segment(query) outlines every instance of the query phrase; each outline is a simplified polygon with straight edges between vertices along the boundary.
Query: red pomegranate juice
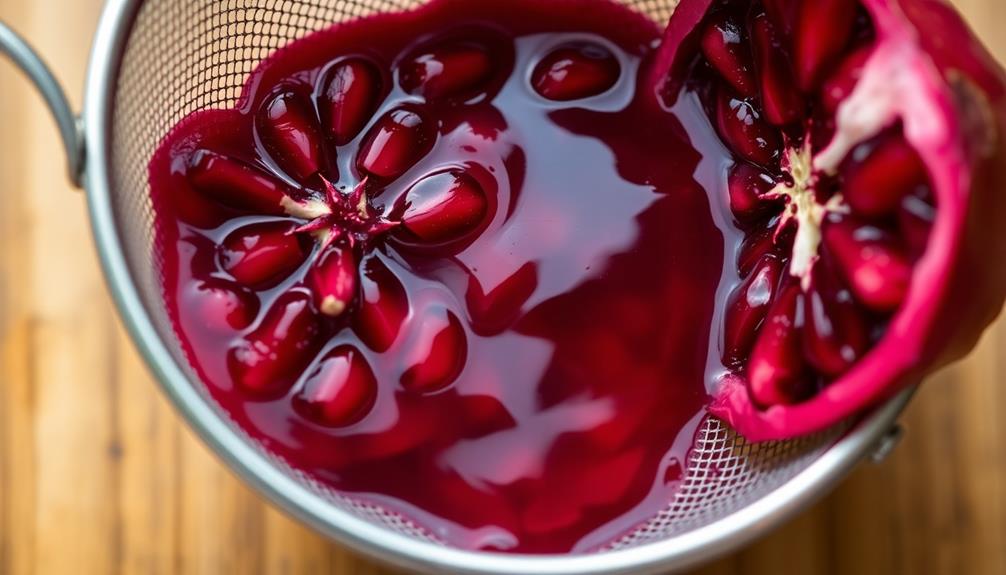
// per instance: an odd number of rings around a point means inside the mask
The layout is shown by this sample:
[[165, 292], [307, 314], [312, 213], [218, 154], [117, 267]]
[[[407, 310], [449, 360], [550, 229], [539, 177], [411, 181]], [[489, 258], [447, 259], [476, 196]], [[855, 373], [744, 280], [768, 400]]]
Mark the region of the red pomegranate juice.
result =
[[720, 197], [730, 159], [715, 135], [698, 98], [685, 98], [671, 111], [637, 88], [661, 30], [650, 21], [606, 0], [437, 1], [415, 12], [375, 16], [316, 33], [275, 53], [252, 74], [235, 109], [201, 111], [182, 122], [161, 145], [149, 168], [166, 302], [182, 346], [213, 398], [242, 429], [272, 452], [324, 484], [399, 513], [448, 543], [465, 548], [535, 553], [589, 550], [625, 534], [671, 501], [707, 400], [706, 383], [720, 371], [718, 303], [738, 281], [733, 263], [739, 236]]

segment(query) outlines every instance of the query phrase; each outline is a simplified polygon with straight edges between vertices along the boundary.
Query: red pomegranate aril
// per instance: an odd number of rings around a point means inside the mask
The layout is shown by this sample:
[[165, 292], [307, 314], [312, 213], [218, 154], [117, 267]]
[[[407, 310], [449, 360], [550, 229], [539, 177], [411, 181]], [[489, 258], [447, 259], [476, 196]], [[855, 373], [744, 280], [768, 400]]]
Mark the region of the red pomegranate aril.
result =
[[903, 201], [914, 189], [929, 182], [927, 170], [919, 154], [899, 133], [889, 133], [857, 146], [851, 153], [842, 167], [843, 192], [846, 200], [858, 215], [871, 218], [882, 217], [894, 214]]
[[242, 285], [260, 288], [272, 286], [301, 266], [306, 259], [307, 253], [298, 236], [291, 233], [294, 228], [291, 224], [282, 222], [259, 223], [240, 228], [226, 237], [221, 246], [220, 261], [222, 269]]
[[307, 419], [319, 425], [334, 428], [342, 428], [358, 423], [369, 413], [375, 403], [377, 395], [377, 383], [374, 373], [363, 354], [353, 346], [345, 345], [337, 348], [328, 353], [307, 377], [302, 388], [294, 398], [294, 407]]
[[408, 298], [404, 287], [398, 278], [379, 257], [374, 256], [366, 259], [361, 266], [360, 283], [360, 298], [359, 307], [353, 317], [355, 334], [369, 347], [378, 352], [385, 352], [395, 343], [410, 312]]
[[795, 67], [800, 87], [809, 92], [818, 85], [824, 75], [841, 55], [852, 37], [858, 4], [858, 0], [815, 0], [800, 2], [799, 16], [794, 35]]
[[719, 132], [725, 143], [739, 156], [753, 163], [763, 166], [770, 166], [776, 161], [781, 151], [782, 144], [779, 131], [766, 123], [752, 103], [739, 99], [726, 90], [720, 89], [717, 107], [717, 124]]
[[905, 197], [898, 212], [898, 229], [913, 260], [918, 259], [926, 251], [932, 232], [932, 228], [936, 215], [936, 209], [932, 204], [932, 190], [927, 186], [921, 186]]
[[701, 48], [706, 59], [725, 81], [740, 95], [746, 98], [752, 98], [758, 95], [757, 83], [755, 79], [750, 48], [742, 25], [732, 12], [724, 12], [717, 13], [706, 26], [701, 38]]
[[201, 150], [191, 156], [187, 171], [187, 177], [192, 186], [202, 194], [226, 207], [244, 212], [269, 215], [285, 215], [284, 203], [289, 201], [280, 182], [259, 169], [234, 159], [212, 152]]
[[814, 285], [804, 296], [804, 308], [805, 326], [803, 332], [804, 354], [811, 366], [819, 373], [830, 378], [836, 378], [846, 373], [870, 347], [870, 323], [853, 300], [851, 294], [837, 286], [837, 280], [830, 271], [826, 262], [822, 260], [814, 268]]
[[782, 46], [782, 42], [766, 15], [760, 13], [752, 22], [752, 38], [757, 59], [757, 67], [761, 82], [761, 101], [765, 119], [776, 126], [787, 126], [798, 122], [803, 119], [806, 108], [804, 97], [795, 88], [795, 82], [789, 57]]
[[396, 209], [404, 228], [421, 241], [431, 244], [441, 244], [462, 238], [479, 226], [485, 218], [489, 205], [484, 191], [475, 179], [461, 171], [451, 171], [432, 175], [421, 180], [408, 191]]
[[837, 66], [835, 70], [822, 85], [820, 98], [825, 112], [830, 115], [836, 114], [841, 104], [851, 95], [862, 76], [863, 71], [873, 51], [873, 46], [864, 46], [852, 52]]
[[778, 237], [773, 225], [763, 230], [750, 234], [745, 240], [738, 253], [737, 262], [737, 269], [742, 278], [747, 278], [753, 271], [756, 265], [769, 253], [778, 255], [787, 252], [790, 240], [790, 234], [786, 233]]
[[292, 386], [315, 352], [321, 331], [321, 327], [308, 294], [298, 291], [291, 291], [281, 296], [273, 305], [259, 326], [240, 343], [232, 348], [228, 356], [228, 369], [233, 380], [239, 388], [253, 395], [270, 395], [284, 393]]
[[807, 397], [813, 389], [807, 365], [803, 355], [801, 334], [804, 327], [803, 295], [799, 285], [793, 284], [782, 291], [768, 313], [749, 360], [747, 372], [752, 397], [760, 406], [792, 405]]
[[407, 92], [420, 94], [428, 100], [434, 100], [469, 93], [478, 87], [488, 79], [492, 71], [492, 59], [485, 48], [473, 44], [465, 43], [439, 47], [405, 62], [400, 69], [400, 83]]
[[792, 33], [798, 13], [801, 0], [762, 0], [763, 6], [773, 25], [787, 37]]
[[286, 91], [277, 94], [266, 102], [260, 114], [258, 123], [259, 133], [264, 145], [281, 169], [300, 182], [306, 182], [319, 171], [323, 155], [313, 109], [296, 92]]
[[739, 366], [750, 352], [760, 328], [776, 295], [784, 269], [784, 263], [774, 255], [765, 255], [752, 273], [736, 290], [728, 303], [724, 334], [724, 360], [727, 365]]
[[901, 306], [907, 293], [912, 273], [912, 269], [905, 251], [889, 233], [872, 226], [861, 225], [849, 220], [831, 223], [825, 227], [825, 242], [838, 268], [858, 301], [871, 310], [880, 313], [893, 313]]
[[211, 279], [195, 285], [194, 306], [197, 310], [193, 315], [202, 325], [212, 332], [226, 334], [246, 329], [255, 319], [259, 309], [259, 303], [254, 294], [240, 286], [221, 280]]
[[548, 54], [536, 67], [532, 76], [532, 85], [536, 92], [547, 99], [555, 101], [569, 101], [583, 99], [599, 95], [611, 89], [618, 81], [621, 71], [621, 66], [613, 54], [607, 48], [590, 42], [561, 46]]
[[330, 317], [339, 317], [348, 309], [356, 297], [358, 285], [358, 269], [356, 256], [351, 248], [341, 245], [333, 245], [327, 249], [313, 266], [308, 276], [308, 282], [314, 295], [315, 306], [321, 313]]
[[762, 219], [767, 215], [780, 210], [781, 204], [777, 201], [766, 199], [764, 196], [775, 188], [776, 183], [772, 176], [761, 169], [746, 163], [737, 163], [732, 170], [728, 178], [728, 190], [732, 212], [737, 220], [742, 223], [750, 223]]
[[384, 115], [371, 130], [360, 150], [358, 157], [359, 168], [368, 174], [385, 179], [394, 179], [406, 172], [425, 154], [432, 143], [432, 128], [418, 112], [410, 109], [399, 108]]
[[355, 138], [366, 125], [377, 106], [381, 88], [381, 76], [373, 64], [361, 58], [351, 58], [338, 63], [327, 73], [319, 106], [325, 127], [335, 144], [341, 146], [347, 144]]
[[406, 369], [401, 377], [401, 384], [406, 390], [416, 393], [426, 394], [438, 392], [450, 386], [460, 375], [467, 359], [467, 338], [459, 319], [450, 311], [443, 309], [429, 311], [417, 319], [413, 336], [409, 349], [406, 353]]

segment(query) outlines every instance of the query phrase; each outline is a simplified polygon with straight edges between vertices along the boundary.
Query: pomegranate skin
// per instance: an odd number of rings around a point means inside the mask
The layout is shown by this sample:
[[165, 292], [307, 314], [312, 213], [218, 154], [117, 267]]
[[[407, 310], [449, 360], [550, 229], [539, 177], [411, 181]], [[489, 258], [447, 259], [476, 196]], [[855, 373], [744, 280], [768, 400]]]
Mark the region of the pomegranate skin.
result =
[[[918, 151], [930, 174], [939, 208], [927, 249], [915, 267], [906, 299], [875, 346], [846, 373], [804, 403], [760, 408], [750, 395], [748, 383], [741, 374], [724, 377], [710, 410], [751, 441], [787, 439], [825, 429], [879, 404], [968, 353], [991, 322], [1000, 314], [1006, 294], [1006, 268], [998, 264], [1006, 255], [1006, 235], [999, 231], [1006, 214], [1006, 175], [1006, 152], [1001, 141], [1006, 131], [1006, 74], [976, 39], [959, 14], [943, 0], [861, 0], [876, 30], [876, 46], [863, 68], [861, 83], [837, 111], [838, 136], [822, 154], [839, 159], [858, 142], [901, 120], [907, 141]], [[649, 75], [657, 97], [665, 107], [674, 102], [687, 75], [682, 73], [696, 55], [702, 21], [713, 4], [712, 0], [683, 0], [673, 17]], [[862, 137], [843, 141], [843, 126]]]

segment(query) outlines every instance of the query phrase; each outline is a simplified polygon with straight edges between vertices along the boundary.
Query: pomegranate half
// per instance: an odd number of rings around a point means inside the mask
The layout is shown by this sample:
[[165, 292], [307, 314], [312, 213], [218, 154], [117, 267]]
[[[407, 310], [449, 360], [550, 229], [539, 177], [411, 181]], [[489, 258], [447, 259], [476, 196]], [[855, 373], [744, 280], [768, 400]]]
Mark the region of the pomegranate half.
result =
[[649, 77], [666, 109], [673, 108], [682, 98], [699, 96], [725, 147], [735, 156], [725, 188], [736, 223], [748, 238], [740, 252], [738, 271], [744, 279], [725, 306], [721, 354], [730, 371], [721, 378], [711, 410], [752, 441], [792, 438], [831, 426], [887, 398], [968, 352], [1001, 309], [1006, 291], [1006, 236], [999, 228], [1006, 214], [1004, 135], [1006, 108], [1003, 71], [944, 0], [682, 0], [673, 16]]

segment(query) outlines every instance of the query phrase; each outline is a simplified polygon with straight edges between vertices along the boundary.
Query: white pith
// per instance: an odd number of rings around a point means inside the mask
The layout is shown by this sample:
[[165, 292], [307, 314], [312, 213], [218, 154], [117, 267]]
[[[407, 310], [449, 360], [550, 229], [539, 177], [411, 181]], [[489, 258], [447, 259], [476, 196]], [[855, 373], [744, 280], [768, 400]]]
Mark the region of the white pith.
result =
[[782, 163], [783, 170], [790, 175], [792, 181], [780, 184], [770, 192], [769, 196], [787, 198], [787, 205], [779, 229], [795, 219], [797, 227], [790, 265], [790, 275], [799, 278], [805, 291], [811, 287], [811, 273], [817, 260], [822, 239], [821, 226], [830, 213], [850, 213], [841, 194], [836, 194], [822, 205], [815, 197], [814, 187], [819, 175], [835, 176], [845, 158], [860, 144], [878, 135], [897, 121], [906, 99], [916, 104], [912, 109], [922, 111], [922, 117], [904, 118], [906, 136], [928, 136], [944, 127], [924, 116], [932, 113], [932, 103], [920, 95], [925, 93], [916, 70], [920, 54], [909, 46], [898, 43], [879, 43], [864, 67], [862, 76], [851, 94], [840, 105], [835, 118], [836, 131], [829, 145], [815, 155], [811, 151], [809, 143], [788, 149]]
[[[301, 202], [285, 197], [281, 202], [281, 207], [292, 217], [309, 221], [328, 216], [333, 213], [331, 207], [324, 201], [311, 199]], [[346, 306], [343, 302], [341, 309], [337, 308], [340, 302], [336, 301], [329, 303], [331, 297], [324, 299], [327, 305], [323, 304], [323, 313], [332, 316], [340, 315]], [[318, 245], [326, 245], [332, 233], [329, 229], [320, 229], [311, 233]], [[366, 206], [364, 197], [364, 205], [361, 211], [365, 214]]]
[[348, 303], [332, 295], [329, 295], [324, 298], [322, 302], [320, 311], [324, 314], [331, 317], [337, 317], [343, 314], [347, 307]]
[[[322, 261], [329, 247], [336, 242], [342, 241], [345, 249], [352, 250], [359, 239], [357, 235], [368, 236], [388, 229], [393, 226], [376, 220], [380, 218], [371, 212], [366, 193], [366, 178], [359, 182], [351, 193], [343, 193], [322, 177], [326, 187], [326, 200], [312, 199], [297, 201], [287, 196], [281, 199], [280, 206], [289, 216], [308, 221], [306, 225], [296, 229], [291, 233], [309, 233], [320, 247], [315, 253], [314, 268], [323, 265]], [[350, 275], [342, 273], [336, 278], [336, 284], [325, 290], [331, 292], [322, 294], [319, 310], [322, 314], [331, 317], [341, 316], [348, 309], [352, 298], [346, 299], [342, 294], [350, 294], [355, 286], [356, 278], [355, 273]], [[360, 225], [367, 230], [355, 229]]]
[[939, 119], [942, 115], [931, 98], [927, 97], [928, 89], [923, 76], [916, 71], [927, 68], [923, 55], [910, 42], [885, 42], [877, 45], [864, 68], [861, 78], [848, 98], [840, 105], [836, 117], [836, 132], [830, 144], [814, 158], [813, 168], [820, 173], [835, 174], [844, 159], [859, 144], [876, 136], [896, 122], [899, 118], [903, 120], [905, 135], [909, 141], [944, 141], [947, 128]]
[[281, 206], [287, 214], [293, 217], [310, 221], [332, 214], [332, 210], [324, 201], [314, 200], [308, 200], [301, 202], [296, 201], [288, 197], [284, 197], [281, 201]]
[[826, 217], [831, 213], [848, 213], [848, 209], [841, 194], [834, 195], [823, 204], [818, 201], [815, 192], [816, 177], [813, 166], [813, 155], [809, 141], [800, 146], [787, 148], [781, 167], [789, 176], [789, 180], [778, 184], [766, 195], [767, 199], [783, 198], [787, 205], [776, 230], [781, 231], [792, 221], [796, 221], [797, 229], [790, 261], [789, 272], [792, 276], [800, 279], [801, 285], [805, 291], [811, 287], [811, 273], [815, 264], [819, 258], [819, 251], [822, 240], [821, 228]]

